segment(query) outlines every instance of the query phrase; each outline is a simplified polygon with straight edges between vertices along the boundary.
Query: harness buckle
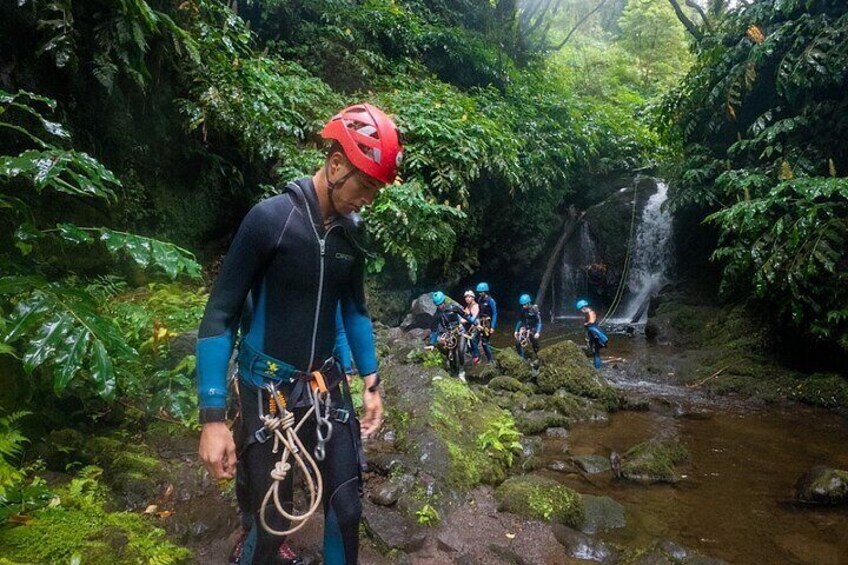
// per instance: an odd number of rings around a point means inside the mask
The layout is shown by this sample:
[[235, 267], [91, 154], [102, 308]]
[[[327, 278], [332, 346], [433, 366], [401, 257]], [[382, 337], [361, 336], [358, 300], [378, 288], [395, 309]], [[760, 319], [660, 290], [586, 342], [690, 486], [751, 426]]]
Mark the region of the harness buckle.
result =
[[350, 419], [350, 414], [349, 410], [342, 408], [338, 408], [333, 411], [333, 417], [335, 421], [341, 424], [347, 424]]
[[262, 427], [254, 432], [254, 437], [258, 443], [263, 444], [267, 442], [271, 437], [265, 427]]

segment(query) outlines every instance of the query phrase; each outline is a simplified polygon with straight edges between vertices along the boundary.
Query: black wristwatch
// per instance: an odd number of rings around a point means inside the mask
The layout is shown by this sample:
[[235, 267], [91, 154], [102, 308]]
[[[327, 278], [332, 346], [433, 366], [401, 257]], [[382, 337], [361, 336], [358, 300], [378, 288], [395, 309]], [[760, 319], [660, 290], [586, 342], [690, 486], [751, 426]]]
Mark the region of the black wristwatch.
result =
[[378, 389], [381, 383], [381, 378], [379, 374], [380, 373], [377, 373], [375, 382], [372, 386], [368, 387], [367, 388], [368, 392], [372, 393], [377, 392]]
[[199, 418], [200, 424], [203, 424], [217, 422], [226, 422], [226, 408], [214, 407], [208, 407], [206, 408], [201, 408]]

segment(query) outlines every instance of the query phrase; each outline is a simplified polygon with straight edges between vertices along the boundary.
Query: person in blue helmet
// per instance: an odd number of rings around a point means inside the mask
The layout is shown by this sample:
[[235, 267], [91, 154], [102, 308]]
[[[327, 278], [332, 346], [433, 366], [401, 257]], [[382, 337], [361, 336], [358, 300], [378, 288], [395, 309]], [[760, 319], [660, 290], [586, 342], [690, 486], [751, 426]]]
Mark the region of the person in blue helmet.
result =
[[527, 294], [522, 294], [519, 299], [519, 303], [521, 307], [520, 318], [516, 324], [514, 332], [515, 342], [515, 347], [520, 357], [525, 358], [526, 349], [527, 345], [531, 345], [533, 349], [534, 355], [538, 355], [539, 345], [539, 340], [542, 328], [542, 321], [540, 312], [538, 306], [532, 303], [532, 298]]
[[480, 341], [485, 355], [489, 362], [493, 361], [494, 356], [490, 342], [491, 336], [496, 331], [498, 314], [495, 300], [489, 295], [490, 289], [488, 283], [482, 282], [475, 287], [478, 294], [479, 313], [478, 320]]
[[428, 349], [433, 349], [437, 344], [441, 344], [447, 351], [451, 370], [464, 382], [466, 381], [464, 368], [465, 354], [467, 343], [463, 325], [470, 323], [470, 319], [465, 313], [462, 307], [455, 303], [448, 303], [446, 295], [440, 291], [432, 292], [432, 298], [436, 307], [436, 311], [430, 333]]
[[593, 356], [595, 368], [600, 369], [602, 365], [600, 353], [600, 350], [606, 346], [608, 342], [608, 337], [597, 324], [597, 315], [585, 299], [579, 299], [576, 304], [576, 309], [580, 311], [584, 314], [584, 326], [587, 332], [587, 340], [589, 344], [590, 351]]

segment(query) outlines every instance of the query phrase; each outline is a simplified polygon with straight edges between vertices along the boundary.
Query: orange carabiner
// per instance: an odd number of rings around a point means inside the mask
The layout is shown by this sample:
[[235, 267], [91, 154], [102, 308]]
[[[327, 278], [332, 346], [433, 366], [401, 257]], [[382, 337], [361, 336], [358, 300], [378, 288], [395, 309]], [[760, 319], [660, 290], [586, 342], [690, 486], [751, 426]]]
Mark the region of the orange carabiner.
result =
[[321, 393], [327, 393], [328, 389], [325, 382], [323, 374], [319, 371], [312, 371], [313, 380], [309, 383], [313, 389], [317, 389]]

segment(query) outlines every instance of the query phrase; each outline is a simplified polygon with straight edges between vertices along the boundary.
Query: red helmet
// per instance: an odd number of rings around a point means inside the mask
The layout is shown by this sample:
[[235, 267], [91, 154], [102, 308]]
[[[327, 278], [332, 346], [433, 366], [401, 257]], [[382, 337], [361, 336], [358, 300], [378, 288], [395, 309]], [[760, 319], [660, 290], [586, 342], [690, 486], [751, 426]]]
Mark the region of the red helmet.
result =
[[346, 108], [333, 117], [325, 126], [321, 137], [338, 141], [342, 147], [347, 158], [360, 171], [386, 184], [392, 183], [396, 177], [403, 153], [401, 135], [393, 120], [377, 107], [364, 103]]

